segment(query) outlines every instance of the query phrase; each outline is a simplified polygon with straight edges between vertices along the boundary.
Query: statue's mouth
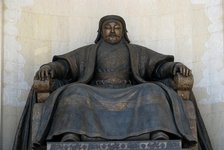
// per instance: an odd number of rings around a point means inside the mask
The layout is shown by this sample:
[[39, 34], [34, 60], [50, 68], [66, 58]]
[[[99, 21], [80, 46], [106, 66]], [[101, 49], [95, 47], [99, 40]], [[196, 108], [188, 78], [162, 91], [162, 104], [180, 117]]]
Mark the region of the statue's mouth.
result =
[[109, 36], [109, 39], [117, 39], [119, 37], [115, 36]]
[[111, 33], [110, 32], [109, 37], [118, 37], [120, 36], [115, 33]]
[[109, 35], [109, 37], [117, 37], [119, 36], [113, 35]]
[[109, 35], [108, 38], [112, 39], [119, 38], [121, 36], [115, 35]]

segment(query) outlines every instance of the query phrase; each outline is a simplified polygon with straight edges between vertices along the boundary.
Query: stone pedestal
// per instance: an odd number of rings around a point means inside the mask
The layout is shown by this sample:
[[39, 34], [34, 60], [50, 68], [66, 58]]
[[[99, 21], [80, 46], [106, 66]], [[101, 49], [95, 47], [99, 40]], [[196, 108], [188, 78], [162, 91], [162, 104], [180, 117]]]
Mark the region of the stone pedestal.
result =
[[175, 140], [171, 140], [167, 141], [163, 140], [164, 141], [120, 141], [96, 142], [67, 142], [61, 143], [63, 142], [57, 142], [47, 143], [47, 150], [188, 150], [180, 148], [182, 147], [181, 141]]

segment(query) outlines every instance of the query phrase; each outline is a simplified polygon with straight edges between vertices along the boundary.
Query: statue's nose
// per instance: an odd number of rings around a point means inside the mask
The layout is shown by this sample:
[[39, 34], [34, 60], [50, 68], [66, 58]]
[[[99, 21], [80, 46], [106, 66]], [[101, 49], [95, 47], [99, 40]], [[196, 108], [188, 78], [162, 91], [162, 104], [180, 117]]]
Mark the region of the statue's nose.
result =
[[114, 31], [114, 28], [111, 28], [111, 32], [114, 33], [115, 29]]

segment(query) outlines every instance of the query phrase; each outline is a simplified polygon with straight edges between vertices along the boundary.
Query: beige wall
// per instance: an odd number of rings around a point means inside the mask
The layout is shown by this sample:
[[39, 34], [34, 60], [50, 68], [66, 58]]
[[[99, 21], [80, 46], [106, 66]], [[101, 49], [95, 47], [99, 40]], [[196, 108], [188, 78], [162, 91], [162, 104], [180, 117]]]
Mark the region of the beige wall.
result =
[[3, 63], [2, 62], [3, 54], [2, 56], [3, 52], [2, 42], [3, 38], [2, 39], [3, 32], [2, 34], [3, 26], [3, 4], [1, 0], [0, 3], [0, 145], [2, 145], [2, 127], [1, 129], [2, 125], [2, 69], [3, 71], [2, 66]]
[[132, 43], [143, 45], [162, 53], [175, 55], [176, 61], [183, 62], [192, 69], [195, 79], [194, 91], [213, 145], [215, 150], [221, 150], [224, 146], [222, 139], [224, 139], [224, 132], [222, 131], [224, 126], [224, 73], [223, 20], [223, 0], [121, 0], [36, 0], [4, 0], [4, 38], [3, 49], [4, 53], [3, 74], [2, 110], [3, 114], [2, 122], [3, 132], [3, 150], [10, 150], [18, 121], [26, 101], [26, 98], [32, 82], [34, 74], [41, 64], [46, 63], [51, 60], [53, 55], [67, 52], [84, 45], [92, 43], [95, 39], [99, 19], [103, 16], [109, 14], [114, 14], [121, 15], [126, 21], [130, 39]]

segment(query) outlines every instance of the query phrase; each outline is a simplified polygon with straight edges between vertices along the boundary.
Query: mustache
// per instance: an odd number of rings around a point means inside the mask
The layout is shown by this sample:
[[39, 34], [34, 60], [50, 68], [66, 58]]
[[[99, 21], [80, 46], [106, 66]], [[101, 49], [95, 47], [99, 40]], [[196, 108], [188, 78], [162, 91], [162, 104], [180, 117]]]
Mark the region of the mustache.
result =
[[111, 33], [107, 36], [111, 37], [110, 36], [120, 37], [120, 36], [114, 33]]

